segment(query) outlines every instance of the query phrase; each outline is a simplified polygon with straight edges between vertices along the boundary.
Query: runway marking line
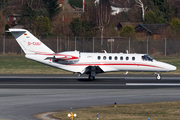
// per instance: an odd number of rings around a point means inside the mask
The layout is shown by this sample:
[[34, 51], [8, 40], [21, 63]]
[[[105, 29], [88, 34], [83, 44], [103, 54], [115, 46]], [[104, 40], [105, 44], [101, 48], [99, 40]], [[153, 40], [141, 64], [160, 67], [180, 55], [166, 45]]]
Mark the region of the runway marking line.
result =
[[118, 84], [0, 84], [0, 86], [27, 86], [25, 85], [32, 86], [125, 86], [123, 85], [130, 86], [180, 86], [180, 83], [169, 83], [171, 84], [167, 83], [122, 83]]
[[127, 86], [180, 86], [180, 83], [126, 83]]
[[0, 86], [10, 86], [8, 85], [15, 86], [27, 86], [25, 85], [32, 86], [90, 86], [88, 85], [95, 86], [121, 86], [126, 84], [124, 83], [120, 84], [0, 84]]
[[[4, 79], [2, 78], [16, 79], [14, 78], [18, 79], [16, 78], [23, 79], [86, 79], [89, 77], [76, 77], [78, 76], [70, 77], [50, 77], [46, 76], [48, 77], [42, 77], [44, 76], [40, 77], [36, 76], [38, 77], [34, 76], [0, 76], [0, 80], [1, 78]], [[119, 77], [98, 77], [97, 75], [96, 79], [121, 79], [125, 80], [130, 79], [130, 80], [137, 79], [141, 80], [144, 79], [155, 79], [155, 77], [131, 77], [125, 76], [121, 77], [123, 76]], [[163, 77], [163, 80], [171, 79], [176, 80], [180, 80], [180, 77]]]

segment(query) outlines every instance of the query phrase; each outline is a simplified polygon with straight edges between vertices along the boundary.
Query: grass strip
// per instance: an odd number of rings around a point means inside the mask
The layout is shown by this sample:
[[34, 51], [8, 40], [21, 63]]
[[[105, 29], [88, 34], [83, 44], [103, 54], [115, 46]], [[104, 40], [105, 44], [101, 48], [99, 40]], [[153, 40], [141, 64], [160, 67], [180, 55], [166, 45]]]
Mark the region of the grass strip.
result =
[[[148, 120], [149, 117], [150, 119], [151, 120], [179, 120], [180, 110], [180, 101], [176, 101], [178, 102], [159, 102], [155, 103], [137, 104], [129, 104], [117, 105], [117, 107], [111, 106], [102, 106], [94, 107], [79, 109], [73, 109], [73, 113], [76, 113], [78, 117], [73, 120], [97, 120], [97, 113], [99, 113], [99, 119], [102, 120]], [[60, 118], [63, 120], [70, 120], [67, 116], [67, 114], [71, 111], [69, 110], [64, 110], [63, 112], [59, 112], [54, 114], [53, 116], [59, 118]]]
[[60, 69], [59, 69], [42, 64], [35, 61], [33, 61], [24, 57], [25, 56], [17, 55], [18, 56], [12, 55], [14, 56], [8, 55], [10, 56], [0, 56], [0, 74], [69, 74], [71, 73]]
[[[0, 58], [0, 74], [71, 74], [73, 73], [69, 72], [59, 69], [48, 66], [34, 61], [30, 60], [26, 58], [22, 55], [1, 55]], [[165, 74], [180, 74], [180, 58], [178, 57], [162, 57], [160, 58], [155, 58], [156, 60], [169, 63], [176, 66], [177, 68], [177, 70], [172, 72], [165, 72]], [[126, 72], [112, 72], [108, 73], [106, 74], [122, 74]], [[128, 73], [131, 74], [143, 74], [140, 72], [135, 72], [137, 73], [131, 72]], [[153, 73], [148, 73], [151, 74], [155, 74]], [[147, 74], [146, 71], [145, 74]]]

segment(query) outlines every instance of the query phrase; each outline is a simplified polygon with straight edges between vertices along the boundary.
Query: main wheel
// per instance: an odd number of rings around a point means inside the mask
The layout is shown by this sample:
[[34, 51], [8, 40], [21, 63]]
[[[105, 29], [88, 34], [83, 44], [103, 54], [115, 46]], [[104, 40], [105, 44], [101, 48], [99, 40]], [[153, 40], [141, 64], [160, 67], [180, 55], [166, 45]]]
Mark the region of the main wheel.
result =
[[94, 80], [96, 78], [93, 76], [89, 75], [89, 80]]

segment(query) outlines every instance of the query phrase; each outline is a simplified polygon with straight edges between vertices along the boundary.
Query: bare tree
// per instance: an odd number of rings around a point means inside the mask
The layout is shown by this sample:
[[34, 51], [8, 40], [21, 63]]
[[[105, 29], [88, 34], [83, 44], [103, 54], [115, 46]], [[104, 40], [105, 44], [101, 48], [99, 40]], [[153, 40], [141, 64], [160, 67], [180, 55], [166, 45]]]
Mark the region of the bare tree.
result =
[[6, 14], [8, 7], [8, 2], [9, 4], [10, 0], [0, 0], [0, 10], [5, 14]]
[[108, 25], [110, 21], [111, 8], [109, 0], [99, 0], [99, 4], [97, 1], [96, 6], [96, 14], [95, 18], [96, 16], [95, 20], [96, 18], [96, 23], [101, 33], [101, 49], [103, 49], [103, 35], [104, 27]]
[[4, 32], [5, 28], [5, 25], [7, 21], [5, 16], [4, 15], [2, 11], [0, 11], [0, 24], [1, 22], [0, 27], [0, 34]]
[[142, 10], [142, 16], [144, 22], [144, 16], [146, 7], [144, 7], [144, 5], [141, 0], [135, 0], [137, 6], [141, 8]]

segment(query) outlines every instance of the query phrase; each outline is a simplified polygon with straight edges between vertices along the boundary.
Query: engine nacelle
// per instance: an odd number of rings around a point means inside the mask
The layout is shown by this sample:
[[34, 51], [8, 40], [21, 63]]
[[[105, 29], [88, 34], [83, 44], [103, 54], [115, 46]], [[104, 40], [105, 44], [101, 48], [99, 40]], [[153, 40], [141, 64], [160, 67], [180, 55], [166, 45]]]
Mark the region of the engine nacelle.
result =
[[71, 63], [69, 64], [74, 63], [75, 63], [79, 61], [80, 57], [80, 55], [81, 55], [79, 51], [66, 51], [68, 52], [64, 52], [56, 53], [54, 56], [54, 60], [58, 62], [64, 62], [62, 61], [66, 62]]
[[81, 56], [80, 51], [69, 51], [65, 52], [56, 53], [52, 56], [48, 56], [50, 57], [45, 58], [45, 60], [50, 60], [52, 62], [57, 62], [61, 64], [74, 64], [78, 62]]
[[56, 53], [54, 57], [56, 58], [54, 59], [58, 59], [67, 60], [65, 61], [70, 60], [79, 60], [80, 56], [80, 52], [78, 51], [66, 51], [68, 52], [64, 52]]

